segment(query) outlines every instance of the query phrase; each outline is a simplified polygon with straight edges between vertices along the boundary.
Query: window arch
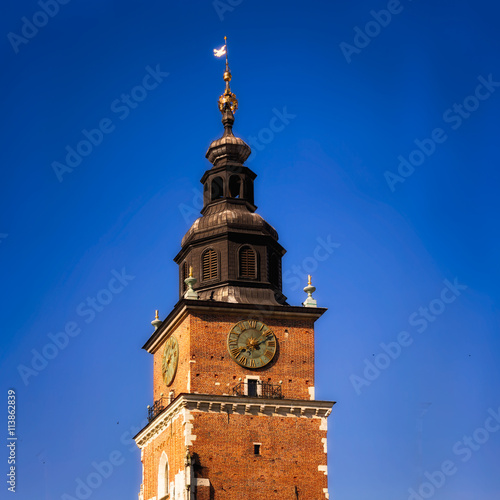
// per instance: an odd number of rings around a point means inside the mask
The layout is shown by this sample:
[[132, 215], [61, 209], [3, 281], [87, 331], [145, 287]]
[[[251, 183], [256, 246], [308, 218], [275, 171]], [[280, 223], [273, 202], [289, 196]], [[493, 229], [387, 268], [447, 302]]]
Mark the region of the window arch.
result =
[[168, 458], [164, 450], [159, 460], [158, 481], [158, 500], [162, 500], [166, 499], [169, 494], [169, 469]]
[[240, 248], [239, 255], [239, 276], [243, 278], [257, 278], [257, 264], [256, 253], [251, 247], [246, 245]]
[[241, 185], [241, 181], [240, 176], [236, 175], [232, 175], [229, 179], [229, 189], [230, 197], [235, 198], [240, 198]]
[[211, 187], [211, 199], [212, 201], [218, 199], [223, 198], [223, 181], [222, 177], [216, 177], [212, 180]]
[[211, 248], [207, 248], [202, 254], [202, 280], [204, 281], [217, 278], [218, 274], [218, 261], [217, 252]]

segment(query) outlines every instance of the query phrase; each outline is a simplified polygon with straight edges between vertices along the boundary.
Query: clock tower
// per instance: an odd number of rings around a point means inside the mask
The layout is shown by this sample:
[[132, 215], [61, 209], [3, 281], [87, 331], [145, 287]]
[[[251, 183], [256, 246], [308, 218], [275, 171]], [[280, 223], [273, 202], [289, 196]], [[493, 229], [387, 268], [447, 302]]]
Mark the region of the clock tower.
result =
[[154, 356], [154, 402], [149, 408], [149, 423], [134, 438], [141, 451], [143, 474], [139, 500], [318, 500], [328, 498], [327, 479], [327, 418], [335, 403], [315, 400], [314, 363], [314, 323], [326, 310], [318, 307], [311, 294], [316, 289], [309, 283], [305, 290], [309, 295], [301, 306], [289, 305], [282, 292], [281, 261], [285, 251], [278, 241], [278, 232], [257, 213], [254, 197], [255, 173], [244, 164], [251, 152], [250, 147], [233, 133], [234, 116], [238, 103], [230, 88], [231, 75], [226, 56], [225, 91], [218, 101], [224, 128], [222, 137], [212, 142], [205, 156], [213, 166], [201, 176], [204, 204], [201, 214], [182, 239], [181, 249], [174, 260], [179, 265], [179, 300], [167, 317], [152, 321], [155, 330], [143, 348]]

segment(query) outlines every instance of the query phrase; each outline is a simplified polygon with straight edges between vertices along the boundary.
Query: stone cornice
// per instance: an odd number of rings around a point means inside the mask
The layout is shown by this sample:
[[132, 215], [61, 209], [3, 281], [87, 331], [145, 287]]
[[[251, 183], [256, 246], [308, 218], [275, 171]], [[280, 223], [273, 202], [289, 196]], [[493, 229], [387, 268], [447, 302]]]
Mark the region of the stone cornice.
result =
[[245, 314], [256, 312], [264, 318], [268, 317], [292, 319], [312, 319], [317, 320], [328, 309], [324, 308], [293, 306], [284, 306], [262, 305], [234, 303], [204, 300], [191, 300], [183, 298], [176, 304], [171, 312], [143, 346], [149, 353], [154, 353], [164, 340], [190, 312], [201, 313]]
[[133, 438], [141, 450], [155, 437], [184, 409], [191, 411], [237, 414], [276, 416], [291, 416], [309, 418], [325, 418], [329, 416], [335, 403], [331, 401], [276, 399], [246, 397], [182, 393], [152, 421]]

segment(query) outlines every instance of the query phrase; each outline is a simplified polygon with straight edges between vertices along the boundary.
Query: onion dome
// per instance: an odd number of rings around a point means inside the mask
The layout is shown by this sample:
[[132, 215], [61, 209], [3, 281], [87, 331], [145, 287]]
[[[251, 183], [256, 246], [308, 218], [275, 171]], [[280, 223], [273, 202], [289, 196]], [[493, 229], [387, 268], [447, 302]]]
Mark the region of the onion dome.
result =
[[234, 163], [243, 164], [247, 159], [251, 153], [250, 146], [244, 142], [241, 138], [234, 136], [232, 129], [234, 122], [234, 116], [230, 106], [227, 102], [224, 106], [222, 121], [224, 128], [224, 132], [222, 137], [212, 142], [207, 150], [206, 157], [215, 167], [229, 163]]

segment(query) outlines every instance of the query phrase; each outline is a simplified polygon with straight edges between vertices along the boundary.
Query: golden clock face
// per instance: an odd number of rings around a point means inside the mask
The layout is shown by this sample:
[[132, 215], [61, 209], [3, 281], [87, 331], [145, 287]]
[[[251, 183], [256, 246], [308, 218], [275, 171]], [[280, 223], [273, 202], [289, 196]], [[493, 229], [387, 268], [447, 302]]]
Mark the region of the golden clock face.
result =
[[243, 320], [233, 326], [228, 335], [227, 343], [229, 352], [233, 360], [240, 365], [246, 368], [255, 369], [263, 367], [270, 363], [275, 355], [277, 347], [277, 340], [272, 330], [261, 321], [251, 320]]
[[171, 385], [175, 377], [176, 372], [178, 363], [179, 349], [177, 339], [172, 335], [166, 342], [164, 352], [162, 366], [162, 373], [164, 381], [167, 386]]

